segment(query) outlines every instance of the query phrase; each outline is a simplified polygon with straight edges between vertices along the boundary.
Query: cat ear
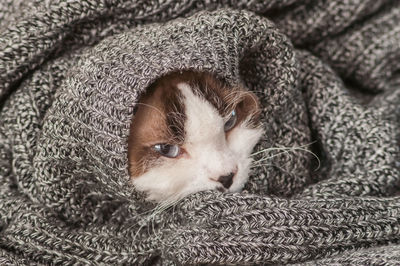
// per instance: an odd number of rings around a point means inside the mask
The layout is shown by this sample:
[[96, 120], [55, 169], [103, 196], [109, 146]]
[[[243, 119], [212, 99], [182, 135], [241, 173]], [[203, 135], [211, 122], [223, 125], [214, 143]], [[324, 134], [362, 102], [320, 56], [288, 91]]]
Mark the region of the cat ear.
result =
[[249, 125], [255, 127], [259, 126], [261, 112], [259, 99], [258, 98], [253, 92], [249, 91], [241, 90], [239, 103], [237, 105], [238, 119], [241, 120], [247, 120]]

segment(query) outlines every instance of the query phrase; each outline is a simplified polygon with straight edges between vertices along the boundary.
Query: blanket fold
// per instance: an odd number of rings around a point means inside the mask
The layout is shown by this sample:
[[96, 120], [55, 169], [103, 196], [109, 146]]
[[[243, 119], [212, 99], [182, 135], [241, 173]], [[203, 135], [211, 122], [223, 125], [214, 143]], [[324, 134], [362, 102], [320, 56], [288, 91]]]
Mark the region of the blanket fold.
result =
[[[208, 1], [18, 1], [0, 0], [0, 264], [31, 265], [103, 265], [280, 264], [295, 263], [324, 265], [333, 264], [396, 264], [400, 262], [398, 243], [400, 238], [400, 144], [400, 79], [399, 73], [400, 41], [400, 5], [395, 1], [335, 1]], [[231, 85], [242, 84], [258, 95], [262, 106], [262, 121], [265, 133], [255, 150], [251, 176], [243, 192], [230, 194], [206, 191], [191, 195], [172, 206], [157, 206], [144, 200], [130, 183], [127, 168], [127, 141], [130, 124], [138, 97], [159, 77], [171, 71], [186, 69], [211, 72]]]
[[[168, 254], [173, 254], [186, 264], [217, 263], [221, 261], [232, 263], [239, 261], [250, 263], [256, 261], [267, 261], [271, 263], [282, 263], [302, 261], [309, 258], [317, 258], [337, 253], [341, 250], [352, 247], [367, 247], [372, 243], [382, 243], [386, 241], [395, 239], [394, 235], [398, 233], [398, 227], [399, 199], [383, 200], [359, 198], [336, 198], [332, 200], [307, 200], [291, 201], [250, 196], [238, 198], [233, 196], [221, 197], [201, 197], [201, 201], [208, 202], [206, 207], [198, 209], [190, 204], [183, 216], [178, 219], [187, 219], [192, 222], [184, 226], [173, 228], [171, 240], [166, 242], [169, 246]], [[214, 243], [219, 243], [218, 249]]]

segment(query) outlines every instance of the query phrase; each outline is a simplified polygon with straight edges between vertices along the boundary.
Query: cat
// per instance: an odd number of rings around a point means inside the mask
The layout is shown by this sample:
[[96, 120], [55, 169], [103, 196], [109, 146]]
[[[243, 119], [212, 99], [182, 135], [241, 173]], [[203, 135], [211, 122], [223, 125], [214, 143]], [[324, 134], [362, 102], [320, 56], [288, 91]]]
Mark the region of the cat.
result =
[[168, 74], [163, 76], [153, 83], [141, 97], [131, 124], [128, 145], [129, 174], [133, 184], [138, 191], [145, 192], [147, 200], [157, 202], [169, 202], [178, 200], [190, 194], [205, 190], [217, 190], [223, 192], [240, 192], [248, 178], [251, 161], [250, 154], [263, 133], [260, 121], [260, 104], [255, 94], [240, 86], [229, 86], [212, 74], [187, 70]]

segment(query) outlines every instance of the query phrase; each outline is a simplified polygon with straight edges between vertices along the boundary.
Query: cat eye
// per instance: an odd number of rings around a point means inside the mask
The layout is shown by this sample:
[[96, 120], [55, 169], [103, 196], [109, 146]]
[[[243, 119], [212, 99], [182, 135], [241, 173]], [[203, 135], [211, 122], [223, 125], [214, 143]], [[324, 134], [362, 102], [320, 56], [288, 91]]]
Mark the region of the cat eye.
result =
[[152, 147], [154, 151], [158, 152], [161, 155], [165, 157], [171, 158], [175, 158], [179, 156], [181, 154], [181, 150], [179, 146], [178, 145], [168, 144], [163, 143], [161, 144], [157, 144]]
[[237, 120], [237, 117], [236, 110], [234, 110], [230, 113], [230, 117], [226, 123], [225, 121], [224, 127], [224, 131], [226, 132], [233, 128], [236, 124]]

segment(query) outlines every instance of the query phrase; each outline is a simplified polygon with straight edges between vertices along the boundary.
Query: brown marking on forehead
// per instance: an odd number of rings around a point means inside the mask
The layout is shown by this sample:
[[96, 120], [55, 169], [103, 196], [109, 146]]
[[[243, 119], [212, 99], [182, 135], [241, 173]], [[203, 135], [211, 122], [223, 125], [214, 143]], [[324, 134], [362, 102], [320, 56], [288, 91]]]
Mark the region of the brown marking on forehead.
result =
[[237, 124], [239, 124], [245, 120], [248, 120], [248, 126], [253, 127], [259, 126], [260, 107], [258, 99], [256, 95], [240, 86], [230, 86], [221, 80], [209, 73], [190, 71], [186, 71], [181, 73], [176, 73], [178, 80], [183, 81], [189, 84], [195, 94], [205, 99], [214, 106], [222, 117], [228, 117], [233, 110], [236, 110], [238, 118], [237, 119]]
[[229, 95], [233, 89], [225, 85], [225, 83], [220, 80], [216, 77], [209, 73], [204, 72], [188, 71], [184, 71], [179, 73], [174, 73], [180, 82], [184, 82], [188, 84], [192, 89], [193, 93], [198, 96], [205, 99], [215, 107], [222, 117], [226, 115], [226, 101]]

